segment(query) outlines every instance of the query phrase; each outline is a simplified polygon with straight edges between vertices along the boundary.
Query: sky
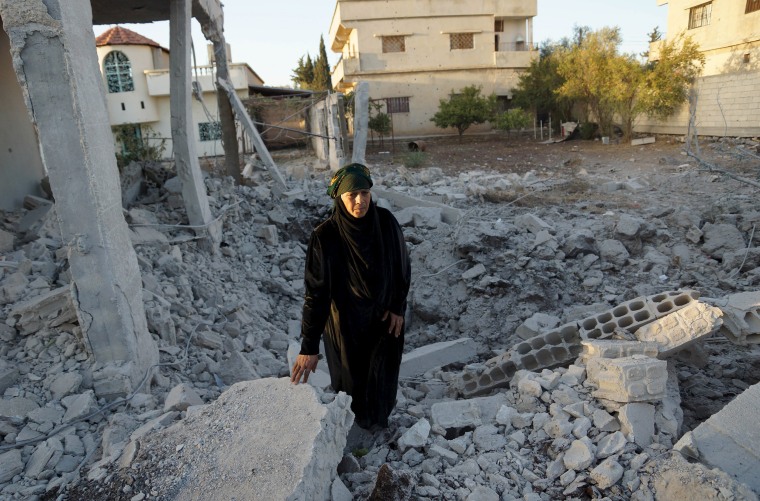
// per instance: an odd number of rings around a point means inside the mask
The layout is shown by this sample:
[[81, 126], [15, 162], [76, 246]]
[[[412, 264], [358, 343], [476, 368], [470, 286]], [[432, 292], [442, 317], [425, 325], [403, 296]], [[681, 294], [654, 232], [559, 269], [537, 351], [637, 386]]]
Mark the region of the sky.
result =
[[[249, 64], [268, 86], [292, 86], [291, 76], [299, 58], [308, 53], [314, 58], [318, 54], [320, 34], [324, 36], [330, 64], [334, 65], [340, 56], [330, 51], [328, 36], [329, 27], [335, 7], [335, 0], [280, 0], [270, 1], [248, 0], [224, 0], [226, 42], [231, 45], [232, 62]], [[534, 19], [534, 44], [550, 39], [557, 41], [564, 37], [571, 37], [575, 26], [587, 26], [594, 30], [607, 26], [619, 26], [623, 40], [622, 52], [642, 53], [648, 49], [648, 34], [657, 25], [661, 33], [666, 33], [667, 5], [657, 6], [657, 0], [538, 0], [538, 14]], [[121, 26], [140, 33], [169, 49], [169, 22]], [[197, 22], [193, 20], [193, 38], [198, 66], [207, 64], [206, 41]], [[101, 25], [94, 28], [96, 36], [112, 25]]]

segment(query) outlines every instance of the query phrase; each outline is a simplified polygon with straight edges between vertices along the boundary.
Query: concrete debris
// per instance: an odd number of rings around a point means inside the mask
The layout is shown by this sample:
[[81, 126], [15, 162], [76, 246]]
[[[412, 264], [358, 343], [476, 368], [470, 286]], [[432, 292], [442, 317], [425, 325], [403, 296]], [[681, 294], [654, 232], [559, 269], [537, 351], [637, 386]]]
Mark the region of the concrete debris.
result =
[[[741, 199], [709, 209], [644, 203], [657, 184], [644, 179], [603, 179], [593, 188], [602, 191], [606, 181], [641, 198], [641, 205], [570, 203], [562, 207], [482, 206], [482, 201], [516, 189], [541, 193], [554, 185], [537, 170], [521, 175], [472, 170], [447, 177], [441, 169], [376, 168], [374, 194], [403, 221], [414, 274], [406, 320], [406, 344], [396, 408], [386, 431], [353, 428], [348, 396], [333, 394], [323, 358], [306, 385], [292, 386], [287, 379], [298, 349], [306, 242], [314, 222], [327, 217], [323, 188], [330, 173], [312, 174], [311, 159], [294, 157], [280, 167], [288, 180], [299, 179], [293, 189], [273, 201], [274, 182], [255, 170], [245, 187], [210, 175], [205, 181], [211, 207], [224, 226], [219, 255], [197, 249], [195, 232], [177, 223], [185, 220], [178, 179], [146, 186], [136, 195], [137, 178], [131, 179], [127, 218], [140, 269], [148, 329], [159, 347], [160, 365], [150, 370], [138, 392], [124, 391], [123, 368], [94, 363], [87, 343], [88, 313], [76, 311], [67, 258], [72, 250], [60, 240], [51, 203], [40, 203], [18, 214], [0, 214], [0, 438], [6, 449], [0, 449], [0, 498], [31, 499], [47, 490], [68, 499], [146, 499], [212, 485], [206, 499], [381, 499], [548, 500], [589, 496], [614, 499], [716, 498], [755, 499], [760, 488], [750, 473], [759, 469], [753, 425], [760, 369], [759, 254], [744, 241], [758, 219], [753, 205]], [[670, 449], [676, 449], [706, 464], [690, 465]], [[99, 412], [117, 394], [132, 398]]]

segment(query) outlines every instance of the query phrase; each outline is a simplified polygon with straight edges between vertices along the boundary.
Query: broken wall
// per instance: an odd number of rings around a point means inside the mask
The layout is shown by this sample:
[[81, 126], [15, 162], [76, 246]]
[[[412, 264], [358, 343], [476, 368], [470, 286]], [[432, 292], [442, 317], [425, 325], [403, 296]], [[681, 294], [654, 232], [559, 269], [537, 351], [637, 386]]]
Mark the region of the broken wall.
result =
[[0, 96], [2, 96], [2, 105], [0, 109], [0, 210], [11, 210], [21, 208], [24, 196], [30, 194], [43, 196], [38, 184], [45, 174], [37, 142], [37, 137], [26, 107], [23, 95], [12, 66], [9, 41], [0, 17]]

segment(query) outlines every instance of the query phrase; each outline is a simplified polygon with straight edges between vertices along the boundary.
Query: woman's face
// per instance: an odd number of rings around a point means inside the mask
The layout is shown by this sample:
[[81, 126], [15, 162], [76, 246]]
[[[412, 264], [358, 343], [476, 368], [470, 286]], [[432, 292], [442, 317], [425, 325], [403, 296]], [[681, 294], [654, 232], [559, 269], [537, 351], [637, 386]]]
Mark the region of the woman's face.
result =
[[365, 190], [361, 190], [343, 193], [340, 197], [342, 202], [349, 214], [356, 218], [362, 218], [367, 214], [371, 200], [370, 190], [366, 189]]

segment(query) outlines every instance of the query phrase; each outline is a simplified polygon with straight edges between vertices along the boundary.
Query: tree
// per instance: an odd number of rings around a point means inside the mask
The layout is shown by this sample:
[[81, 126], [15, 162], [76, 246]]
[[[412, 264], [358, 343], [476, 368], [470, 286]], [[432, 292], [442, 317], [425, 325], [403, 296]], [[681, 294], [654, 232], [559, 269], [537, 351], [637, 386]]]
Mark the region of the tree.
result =
[[[621, 40], [618, 28], [603, 28], [598, 31], [588, 33], [579, 44], [561, 54], [557, 73], [566, 79], [557, 92], [560, 96], [583, 101], [598, 122], [602, 135], [611, 135], [614, 118], [620, 118], [625, 138], [630, 138], [637, 117], [643, 114], [662, 118], [672, 114], [680, 104], [686, 100], [690, 84], [701, 70], [704, 60], [695, 43], [689, 38], [679, 37], [669, 42], [663, 42], [659, 48], [657, 60], [647, 64], [640, 63], [634, 55], [617, 53]], [[658, 34], [654, 32], [649, 35], [653, 38]]]
[[312, 83], [314, 80], [314, 72], [315, 70], [314, 65], [308, 52], [305, 56], [301, 56], [298, 61], [298, 66], [293, 71], [292, 80], [296, 88], [307, 89], [311, 89]]
[[594, 32], [589, 32], [581, 39], [580, 43], [565, 51], [560, 57], [558, 72], [565, 80], [557, 92], [561, 97], [583, 101], [595, 117], [603, 135], [611, 135], [614, 115], [617, 103], [610, 91], [617, 83], [615, 79], [622, 76], [614, 70], [621, 62], [617, 53], [618, 47], [621, 43], [619, 28], [606, 27]]
[[369, 103], [369, 111], [368, 128], [378, 134], [380, 138], [380, 144], [382, 145], [384, 141], [384, 137], [391, 131], [391, 121], [390, 116], [382, 111], [383, 103], [370, 100]]
[[511, 130], [520, 130], [528, 126], [531, 121], [531, 115], [519, 108], [513, 108], [499, 115], [495, 119], [494, 124], [497, 129], [507, 131], [508, 135]]
[[[655, 26], [653, 30], [647, 34], [649, 44], [651, 44], [661, 40], [662, 38], [662, 32], [659, 31], [659, 27]], [[640, 56], [645, 59], [649, 58], [649, 50], [640, 53]]]
[[547, 42], [540, 47], [539, 58], [532, 60], [528, 69], [520, 75], [517, 86], [513, 92], [513, 104], [521, 108], [534, 110], [539, 113], [548, 113], [558, 118], [558, 122], [570, 120], [573, 105], [573, 101], [558, 94], [557, 91], [566, 80], [558, 73], [559, 59], [558, 55], [564, 47], [558, 44]]
[[455, 127], [460, 137], [473, 124], [479, 124], [488, 121], [492, 116], [495, 103], [495, 96], [481, 96], [481, 86], [466, 86], [457, 93], [452, 92], [448, 100], [443, 99], [439, 100], [439, 110], [431, 119], [437, 127], [442, 128]]
[[332, 89], [330, 70], [330, 68], [322, 35], [320, 38], [319, 50], [319, 54], [314, 64], [313, 71], [313, 79], [311, 82], [311, 89], [317, 91], [327, 91]]

